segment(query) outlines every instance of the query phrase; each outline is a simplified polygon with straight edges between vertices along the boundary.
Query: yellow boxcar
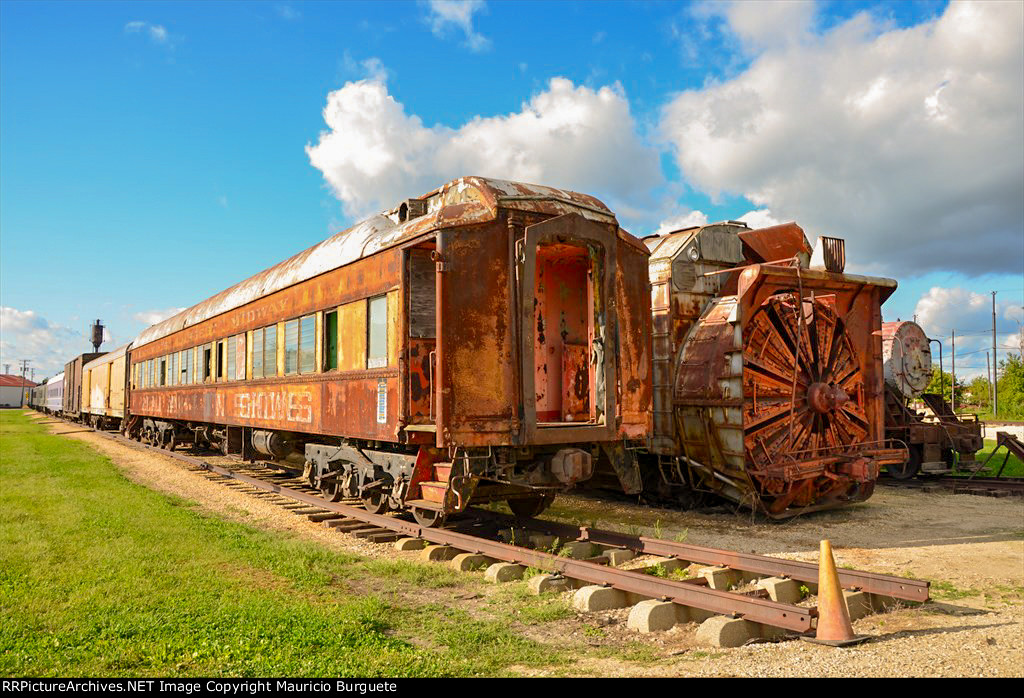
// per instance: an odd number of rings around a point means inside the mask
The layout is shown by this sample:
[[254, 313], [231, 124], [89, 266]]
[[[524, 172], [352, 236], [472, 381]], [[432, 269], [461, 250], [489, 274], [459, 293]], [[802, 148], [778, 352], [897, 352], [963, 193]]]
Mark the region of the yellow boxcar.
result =
[[108, 428], [119, 429], [124, 416], [125, 398], [126, 353], [129, 346], [127, 344], [85, 364], [83, 370], [81, 403], [84, 421], [98, 428]]

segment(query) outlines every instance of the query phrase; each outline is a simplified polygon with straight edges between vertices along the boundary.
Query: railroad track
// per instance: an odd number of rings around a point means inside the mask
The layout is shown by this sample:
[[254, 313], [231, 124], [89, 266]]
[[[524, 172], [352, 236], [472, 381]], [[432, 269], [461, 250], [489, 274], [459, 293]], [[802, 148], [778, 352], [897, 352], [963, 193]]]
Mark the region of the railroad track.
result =
[[917, 478], [909, 480], [898, 480], [888, 477], [880, 478], [879, 482], [887, 486], [908, 489], [915, 489], [927, 492], [948, 491], [959, 494], [969, 494], [994, 497], [1024, 496], [1024, 478], [1014, 477], [987, 478], [956, 476], [936, 476], [924, 478]]
[[[534, 590], [577, 588], [573, 604], [580, 610], [604, 610], [635, 605], [629, 622], [642, 630], [664, 629], [667, 606], [671, 622], [701, 621], [716, 617], [745, 621], [751, 639], [810, 633], [815, 627], [817, 608], [800, 599], [800, 585], [816, 592], [817, 564], [725, 550], [538, 519], [524, 519], [475, 508], [441, 528], [427, 528], [401, 517], [371, 514], [351, 500], [330, 503], [293, 471], [270, 463], [244, 463], [231, 457], [189, 454], [144, 445], [115, 433], [98, 431], [101, 435], [140, 450], [151, 450], [174, 458], [213, 481], [279, 505], [316, 523], [377, 544], [394, 544], [400, 549], [422, 549], [425, 559], [450, 561], [460, 569], [487, 567], [486, 577], [494, 582], [521, 579], [527, 568], [547, 572], [530, 580]], [[852, 612], [858, 616], [893, 605], [894, 601], [925, 602], [929, 597], [929, 582], [841, 568], [839, 575], [840, 585], [854, 595], [847, 598]], [[669, 578], [665, 572], [693, 564], [707, 565], [698, 578]], [[655, 556], [638, 569], [624, 569], [614, 566], [637, 556]], [[658, 612], [661, 626], [651, 629], [650, 613]]]

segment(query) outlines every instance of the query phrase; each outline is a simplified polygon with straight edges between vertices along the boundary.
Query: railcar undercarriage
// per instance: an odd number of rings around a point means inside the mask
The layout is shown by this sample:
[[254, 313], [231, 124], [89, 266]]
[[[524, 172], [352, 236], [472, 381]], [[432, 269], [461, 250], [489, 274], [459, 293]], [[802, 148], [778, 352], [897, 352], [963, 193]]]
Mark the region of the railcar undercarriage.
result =
[[596, 459], [609, 456], [577, 448], [516, 448], [508, 447], [439, 449], [365, 440], [333, 438], [324, 436], [136, 417], [129, 420], [126, 434], [131, 438], [169, 451], [182, 447], [215, 450], [225, 455], [236, 454], [247, 460], [267, 460], [295, 467], [297, 458], [303, 458], [302, 476], [328, 500], [360, 499], [368, 512], [379, 514], [391, 511], [409, 511], [422, 526], [438, 526], [450, 515], [465, 510], [469, 505], [505, 501], [517, 517], [536, 517], [552, 503], [557, 493], [591, 477]]

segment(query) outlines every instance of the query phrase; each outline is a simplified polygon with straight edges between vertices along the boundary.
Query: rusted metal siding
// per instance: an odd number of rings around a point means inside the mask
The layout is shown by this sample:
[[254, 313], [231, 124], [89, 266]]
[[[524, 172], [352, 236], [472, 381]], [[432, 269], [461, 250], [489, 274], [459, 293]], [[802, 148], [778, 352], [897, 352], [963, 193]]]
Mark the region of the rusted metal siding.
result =
[[386, 293], [399, 287], [401, 283], [401, 250], [389, 250], [381, 254], [363, 259], [347, 267], [336, 269], [302, 283], [260, 298], [249, 304], [218, 316], [146, 345], [133, 345], [133, 361], [147, 359], [222, 339], [247, 330], [259, 328], [280, 322], [279, 335], [283, 334], [283, 320]]
[[[279, 376], [243, 381], [210, 381], [133, 389], [131, 411], [141, 416], [392, 441], [399, 441], [401, 425], [437, 423], [437, 445], [483, 446], [611, 441], [647, 436], [650, 392], [649, 295], [641, 273], [648, 252], [639, 241], [620, 230], [613, 215], [597, 199], [556, 189], [465, 177], [427, 195], [428, 215], [399, 223], [388, 213], [389, 226], [380, 221], [348, 231], [236, 286], [141, 334], [131, 360], [151, 364], [169, 354], [194, 348], [194, 369], [203, 374], [203, 348], [241, 334], [245, 339], [238, 364], [253, 374], [253, 330], [275, 327], [278, 345], [268, 351], [267, 370], [283, 373], [285, 321], [316, 313], [316, 367], [323, 367], [324, 312], [338, 310], [339, 369], [320, 374]], [[582, 382], [602, 382], [608, 403], [578, 405], [578, 416], [592, 420], [596, 407], [606, 412], [602, 422], [527, 434], [522, 427], [522, 357], [519, 346], [518, 245], [529, 227], [547, 220], [558, 221], [547, 232], [571, 237], [584, 233], [604, 246], [597, 273], [602, 279], [601, 295], [588, 294], [584, 304], [602, 313], [604, 371], [585, 370]], [[421, 311], [415, 324], [407, 311], [411, 281], [404, 277], [405, 253], [415, 245], [421, 262], [436, 244], [437, 259], [419, 265], [419, 287], [433, 288], [436, 337], [429, 337], [430, 322]], [[387, 367], [367, 369], [367, 299], [387, 295]], [[564, 344], [571, 346], [594, 341], [591, 326], [566, 320]], [[595, 359], [579, 353], [569, 365], [576, 371]], [[562, 392], [562, 380], [551, 383]]]
[[[145, 416], [239, 426], [254, 426], [300, 432], [336, 434], [371, 439], [396, 440], [401, 413], [397, 345], [390, 346], [389, 367], [367, 371], [365, 353], [366, 327], [366, 297], [388, 294], [397, 300], [401, 277], [401, 250], [389, 250], [276, 293], [132, 351], [133, 363], [199, 345], [208, 347], [211, 341], [246, 332], [246, 347], [252, 347], [252, 330], [272, 324], [277, 328], [277, 345], [272, 354], [280, 375], [284, 369], [284, 320], [329, 308], [350, 308], [349, 315], [339, 311], [339, 350], [344, 352], [339, 370], [306, 375], [278, 376], [242, 382], [232, 381], [134, 390], [131, 399], [131, 413]], [[246, 350], [246, 364], [252, 372], [251, 350]], [[202, 370], [202, 352], [196, 354], [197, 369]], [[383, 421], [378, 420], [379, 406], [384, 406]], [[389, 340], [398, 331], [389, 327]], [[341, 318], [349, 317], [347, 326]]]
[[440, 233], [444, 270], [440, 275], [438, 338], [438, 374], [440, 418], [438, 444], [460, 443], [466, 445], [511, 444], [517, 403], [514, 335], [508, 321], [508, 309], [513, 302], [509, 295], [511, 262], [507, 229], [498, 222], [488, 228], [477, 227], [448, 230]]
[[615, 280], [617, 327], [618, 378], [620, 431], [623, 437], [639, 439], [649, 437], [652, 426], [651, 402], [653, 381], [651, 336], [652, 330], [651, 296], [647, 282], [648, 251], [638, 240], [620, 230], [619, 236]]

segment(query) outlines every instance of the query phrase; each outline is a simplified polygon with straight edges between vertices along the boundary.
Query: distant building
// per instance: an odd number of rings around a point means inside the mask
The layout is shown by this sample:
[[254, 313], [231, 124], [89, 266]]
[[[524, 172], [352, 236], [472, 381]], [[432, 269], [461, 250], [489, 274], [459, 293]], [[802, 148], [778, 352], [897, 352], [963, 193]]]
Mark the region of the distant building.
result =
[[16, 407], [26, 405], [28, 400], [28, 390], [37, 385], [35, 382], [22, 378], [21, 376], [9, 374], [0, 374], [0, 408]]

